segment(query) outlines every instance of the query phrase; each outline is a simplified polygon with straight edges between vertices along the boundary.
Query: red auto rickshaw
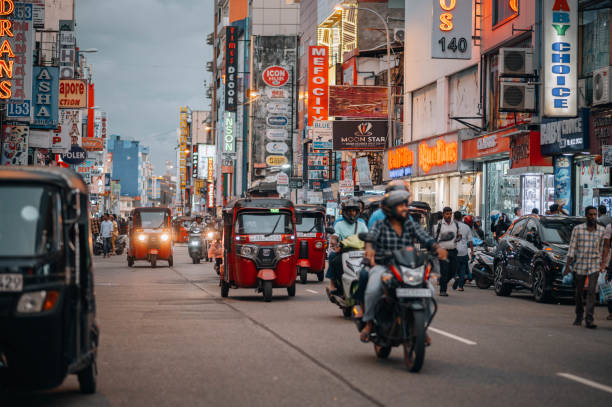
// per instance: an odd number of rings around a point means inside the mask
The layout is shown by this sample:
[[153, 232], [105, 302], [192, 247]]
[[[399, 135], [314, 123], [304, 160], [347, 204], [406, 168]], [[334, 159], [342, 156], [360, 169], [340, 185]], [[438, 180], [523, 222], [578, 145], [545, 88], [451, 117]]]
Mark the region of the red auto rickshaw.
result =
[[172, 221], [172, 238], [175, 243], [184, 243], [188, 242], [188, 238], [189, 234], [188, 231], [189, 227], [192, 222], [191, 217], [187, 216], [176, 216]]
[[326, 211], [324, 207], [313, 205], [296, 205], [296, 212], [301, 219], [301, 223], [296, 225], [297, 239], [297, 270], [301, 284], [307, 284], [307, 273], [316, 273], [319, 282], [323, 281], [324, 277], [327, 243], [327, 238], [325, 230], [325, 219]]
[[262, 292], [266, 302], [272, 301], [272, 288], [286, 288], [289, 296], [295, 296], [296, 266], [295, 246], [296, 242], [295, 226], [296, 218], [294, 206], [290, 200], [274, 198], [249, 198], [233, 201], [223, 209], [223, 231], [224, 253], [223, 267], [220, 275], [221, 297], [227, 297], [230, 288], [256, 288], [258, 292]]
[[173, 251], [172, 232], [170, 223], [171, 215], [170, 209], [157, 207], [142, 207], [133, 209], [131, 213], [132, 219], [129, 230], [129, 240], [127, 256], [128, 267], [133, 267], [135, 260], [142, 260], [149, 261], [152, 267], [156, 267], [157, 260], [166, 260], [169, 266], [173, 267]]

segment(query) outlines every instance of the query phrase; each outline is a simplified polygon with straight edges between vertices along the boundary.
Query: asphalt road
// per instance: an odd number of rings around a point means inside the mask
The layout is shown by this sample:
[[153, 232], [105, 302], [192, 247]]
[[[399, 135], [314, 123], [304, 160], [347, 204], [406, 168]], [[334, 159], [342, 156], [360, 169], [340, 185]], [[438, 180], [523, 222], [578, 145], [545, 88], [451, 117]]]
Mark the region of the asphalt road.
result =
[[401, 348], [394, 348], [388, 360], [377, 361], [371, 344], [360, 344], [355, 324], [342, 318], [340, 310], [326, 300], [325, 283], [318, 283], [312, 274], [307, 285], [298, 285], [296, 298], [289, 298], [285, 289], [274, 290], [275, 298], [270, 304], [252, 290], [231, 290], [229, 298], [221, 300], [218, 280], [211, 263], [192, 265], [183, 246], [177, 246], [174, 266], [152, 269], [145, 263], [137, 263], [135, 268], [128, 269], [124, 256], [108, 259], [96, 258], [96, 288], [101, 338], [99, 357], [99, 392], [92, 396], [79, 395], [76, 377], [69, 377], [59, 389], [21, 395], [4, 405], [99, 406], [286, 406], [406, 406], [491, 406], [612, 406], [612, 321], [606, 321], [607, 310], [603, 306], [596, 309], [597, 331], [572, 326], [574, 308], [569, 304], [537, 304], [526, 294], [504, 298], [495, 296], [494, 291], [467, 287], [465, 292], [451, 292], [449, 297], [439, 299], [440, 310], [429, 331], [434, 343], [427, 350], [425, 365], [419, 374], [411, 374], [404, 369]]

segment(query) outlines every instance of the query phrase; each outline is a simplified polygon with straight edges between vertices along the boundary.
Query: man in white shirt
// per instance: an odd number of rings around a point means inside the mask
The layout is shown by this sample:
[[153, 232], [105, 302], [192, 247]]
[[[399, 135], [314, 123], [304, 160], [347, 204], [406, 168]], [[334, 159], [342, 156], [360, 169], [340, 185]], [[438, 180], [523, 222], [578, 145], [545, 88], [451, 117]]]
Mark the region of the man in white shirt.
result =
[[461, 236], [461, 240], [457, 241], [456, 245], [457, 249], [457, 275], [453, 284], [453, 290], [464, 291], [464, 286], [466, 277], [469, 273], [469, 268], [468, 264], [469, 260], [468, 251], [468, 247], [470, 248], [472, 257], [474, 254], [472, 238], [473, 238], [471, 228], [463, 222], [463, 216], [460, 211], [456, 211], [453, 216], [455, 221], [459, 227], [459, 235]]
[[[457, 268], [457, 241], [460, 240], [459, 231], [459, 225], [452, 219], [453, 213], [452, 209], [446, 206], [443, 210], [443, 217], [434, 228], [434, 238], [439, 242], [439, 246], [445, 249], [448, 253], [448, 257], [447, 261], [440, 261], [440, 271], [441, 275], [440, 282], [440, 296], [448, 296], [447, 291], [447, 287], [449, 280], [455, 276]], [[456, 238], [446, 241], [440, 242], [440, 237], [446, 233], [452, 233]]]
[[109, 218], [108, 214], [104, 214], [104, 220], [100, 226], [100, 232], [103, 239], [103, 247], [104, 257], [110, 257], [111, 243], [112, 236], [113, 232], [113, 222]]

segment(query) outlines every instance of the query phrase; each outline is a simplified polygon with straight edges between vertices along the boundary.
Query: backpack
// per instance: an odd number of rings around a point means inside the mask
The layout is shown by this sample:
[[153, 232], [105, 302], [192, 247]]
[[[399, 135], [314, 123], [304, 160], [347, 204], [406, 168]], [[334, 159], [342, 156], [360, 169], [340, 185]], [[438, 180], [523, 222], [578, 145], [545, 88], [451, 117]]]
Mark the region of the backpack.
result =
[[[437, 225], [437, 228], [435, 236], [436, 241], [438, 241], [441, 229], [442, 223], [442, 221], [439, 221]], [[456, 231], [455, 242], [457, 242], [460, 235], [459, 230], [459, 226], [458, 222], [453, 220], [456, 226]]]

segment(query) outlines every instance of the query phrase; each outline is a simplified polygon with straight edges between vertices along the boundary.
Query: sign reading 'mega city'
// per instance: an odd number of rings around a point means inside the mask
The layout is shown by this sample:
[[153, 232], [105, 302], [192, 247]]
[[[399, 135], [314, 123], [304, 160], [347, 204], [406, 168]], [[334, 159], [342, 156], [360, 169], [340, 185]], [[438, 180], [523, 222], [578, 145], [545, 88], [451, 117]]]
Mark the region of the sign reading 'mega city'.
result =
[[544, 116], [551, 117], [575, 117], [577, 113], [577, 90], [578, 28], [578, 0], [543, 0], [543, 38]]

